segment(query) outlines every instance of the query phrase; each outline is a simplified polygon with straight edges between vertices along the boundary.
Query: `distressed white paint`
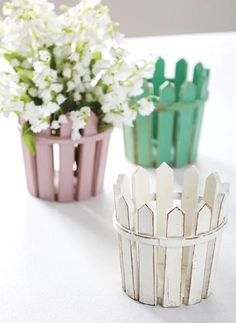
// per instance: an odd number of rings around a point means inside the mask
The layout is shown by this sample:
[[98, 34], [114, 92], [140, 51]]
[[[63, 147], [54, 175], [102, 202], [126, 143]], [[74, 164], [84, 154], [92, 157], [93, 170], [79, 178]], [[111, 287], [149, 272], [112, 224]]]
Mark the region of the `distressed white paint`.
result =
[[[190, 166], [184, 174], [183, 183], [183, 189], [181, 203], [181, 207], [185, 213], [184, 236], [190, 236], [194, 234], [194, 229], [196, 228], [197, 214], [197, 208], [199, 193], [199, 174], [198, 169], [194, 166]], [[182, 280], [182, 295], [184, 296], [189, 289], [190, 282], [191, 268], [193, 253], [193, 247], [184, 247], [183, 250], [183, 269], [184, 277]], [[184, 301], [186, 304], [186, 297], [184, 297]]]
[[[183, 193], [180, 202], [180, 194], [176, 195], [178, 200], [173, 207], [173, 171], [164, 163], [157, 171], [156, 178], [157, 183], [156, 192], [156, 201], [150, 201], [152, 196], [149, 191], [149, 179], [147, 174], [143, 169], [139, 168], [132, 178], [133, 201], [131, 198], [128, 178], [124, 175], [120, 176], [114, 188], [117, 218], [117, 230], [119, 234], [120, 253], [123, 283], [123, 288], [129, 296], [146, 304], [156, 305], [158, 303], [166, 307], [177, 307], [183, 302], [187, 304], [193, 304], [199, 302], [202, 297], [206, 297], [211, 293], [221, 237], [221, 232], [225, 222], [225, 212], [228, 193], [228, 185], [221, 184], [217, 174], [212, 174], [207, 178], [205, 187], [204, 198], [199, 201], [198, 193], [199, 183], [199, 174], [193, 166], [184, 174]], [[141, 206], [136, 210], [137, 205]]]
[[[167, 210], [171, 208], [173, 203], [173, 189], [174, 181], [173, 170], [164, 162], [156, 171], [156, 208], [157, 212], [156, 231], [156, 236], [162, 237], [166, 236], [167, 212]], [[158, 288], [157, 297], [157, 302], [161, 304], [162, 302], [164, 290], [164, 279], [163, 281], [164, 274], [165, 252], [165, 248], [156, 247], [157, 271], [157, 290]]]
[[[207, 290], [204, 290], [204, 294], [203, 297], [207, 297], [212, 293], [215, 276], [217, 263], [219, 254], [222, 236], [222, 234], [221, 234], [216, 238], [215, 243], [214, 250], [212, 258], [211, 272], [209, 278], [208, 286]], [[229, 187], [227, 184], [223, 184], [225, 185], [222, 185], [222, 191], [223, 193], [218, 195], [217, 202], [219, 215], [218, 216], [218, 225], [220, 225], [225, 217], [225, 213], [227, 208], [228, 197], [229, 191]]]
[[[164, 280], [164, 284], [163, 307], [174, 307], [178, 306], [182, 303], [181, 294], [181, 284], [182, 262], [182, 248], [166, 248], [165, 269]], [[167, 218], [167, 237], [182, 237], [184, 234], [184, 215], [181, 209], [176, 207], [168, 213]]]
[[[123, 271], [124, 279], [124, 288], [126, 292], [130, 297], [135, 298], [134, 274], [134, 265], [132, 251], [131, 241], [123, 237], [122, 237], [120, 242], [122, 251], [121, 252], [121, 261], [123, 268], [122, 273]], [[133, 215], [133, 209], [132, 202], [126, 198], [125, 199], [122, 195], [119, 200], [118, 203], [118, 217], [121, 225], [128, 229], [130, 229], [130, 219]]]
[[[155, 251], [155, 247], [150, 245], [139, 243], [138, 246], [139, 271], [139, 301], [151, 305], [156, 305], [156, 276]], [[148, 235], [152, 237], [154, 236], [154, 225], [155, 217], [154, 210], [151, 209], [151, 205], [147, 203], [138, 210], [138, 233]]]
[[[186, 295], [188, 299], [187, 304], [193, 304], [201, 301], [202, 295], [202, 290], [204, 277], [204, 273], [207, 251], [207, 243], [203, 243], [193, 247], [193, 255], [191, 263], [191, 268], [190, 283], [189, 288], [188, 295]], [[209, 231], [211, 220], [211, 210], [204, 201], [201, 201], [200, 208], [198, 212], [197, 212], [196, 235], [207, 232]]]
[[136, 171], [133, 173], [132, 178], [132, 188], [133, 198], [136, 210], [138, 209], [150, 199], [149, 177], [147, 171], [140, 167], [138, 167]]
[[[207, 177], [205, 186], [204, 197], [205, 202], [206, 202], [211, 209], [212, 213], [210, 229], [212, 229], [216, 227], [218, 223], [219, 215], [219, 210], [220, 206], [219, 195], [221, 188], [221, 182], [218, 174], [216, 173], [212, 173]], [[204, 281], [203, 286], [202, 297], [205, 298], [207, 297], [209, 289], [209, 284], [211, 273], [214, 254], [215, 248], [215, 240], [208, 242], [207, 256], [205, 268]]]

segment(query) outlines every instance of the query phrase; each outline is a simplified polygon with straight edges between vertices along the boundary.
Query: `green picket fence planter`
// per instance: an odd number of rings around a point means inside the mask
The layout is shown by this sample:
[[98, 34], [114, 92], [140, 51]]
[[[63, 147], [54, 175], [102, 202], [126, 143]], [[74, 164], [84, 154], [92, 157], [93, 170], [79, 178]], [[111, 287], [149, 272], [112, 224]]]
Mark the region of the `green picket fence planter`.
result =
[[187, 62], [183, 59], [179, 60], [176, 65], [174, 79], [165, 78], [165, 63], [163, 59], [159, 58], [156, 63], [156, 67], [153, 79], [148, 80], [142, 97], [154, 94], [158, 99], [155, 110], [150, 116], [144, 116], [138, 115], [133, 127], [124, 126], [125, 153], [128, 160], [136, 164], [146, 167], [156, 167], [165, 162], [174, 167], [180, 167], [196, 161], [200, 133], [205, 103], [208, 97], [208, 90], [209, 70], [204, 68], [201, 63], [195, 64], [192, 82], [187, 81]]

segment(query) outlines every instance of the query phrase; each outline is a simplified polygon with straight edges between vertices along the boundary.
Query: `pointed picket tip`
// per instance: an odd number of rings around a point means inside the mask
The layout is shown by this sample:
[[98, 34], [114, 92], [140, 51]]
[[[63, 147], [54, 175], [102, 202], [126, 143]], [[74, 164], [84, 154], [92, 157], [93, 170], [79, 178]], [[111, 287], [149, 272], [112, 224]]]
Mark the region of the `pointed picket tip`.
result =
[[150, 200], [150, 194], [149, 179], [149, 175], [147, 171], [143, 168], [142, 167], [138, 167], [132, 176], [132, 191], [133, 199], [135, 204], [136, 210], [145, 203]]
[[212, 173], [209, 175], [208, 176], [206, 179], [206, 186], [210, 186], [215, 187], [218, 185], [221, 185], [221, 181], [218, 173], [217, 172], [213, 172], [215, 173]]
[[174, 83], [167, 81], [165, 81], [160, 87], [160, 102], [170, 103], [175, 102], [176, 94], [176, 89]]
[[154, 210], [153, 212], [152, 208], [146, 203], [138, 209], [138, 232], [143, 234], [147, 234], [152, 236], [154, 235], [155, 225], [154, 226], [155, 219]]
[[189, 167], [188, 167], [185, 172], [184, 175], [184, 177], [199, 177], [199, 172], [198, 168], [194, 165], [193, 165]]
[[190, 102], [195, 100], [196, 98], [197, 91], [196, 86], [194, 83], [190, 82], [185, 82], [181, 85], [180, 89], [180, 93], [179, 97], [181, 101], [186, 102]]
[[144, 213], [148, 215], [150, 214], [150, 215], [154, 213], [154, 211], [152, 207], [146, 203], [138, 209], [138, 213], [141, 214], [139, 213]]
[[184, 218], [185, 214], [183, 210], [180, 207], [176, 206], [175, 207], [168, 211], [167, 214], [167, 218], [166, 235], [170, 237], [173, 236], [178, 237], [183, 236], [184, 232]]
[[161, 64], [165, 64], [165, 63], [164, 59], [160, 56], [159, 56], [156, 61], [156, 66]]
[[119, 174], [117, 180], [116, 184], [120, 186], [120, 188], [121, 194], [122, 194], [129, 197], [131, 196], [130, 184], [129, 177], [125, 174]]
[[184, 215], [185, 213], [183, 209], [177, 206], [174, 207], [167, 211], [167, 215], [170, 216], [171, 214], [171, 216], [175, 214], [180, 213]]
[[178, 60], [176, 64], [176, 65], [181, 64], [186, 64], [187, 66], [187, 61], [183, 58], [182, 58]]
[[212, 211], [211, 209], [206, 202], [202, 200], [199, 205], [198, 211], [197, 212], [198, 214], [196, 226], [194, 232], [195, 230], [195, 234], [199, 234], [204, 233], [209, 231], [211, 222]]
[[156, 174], [163, 173], [169, 174], [173, 174], [173, 170], [167, 163], [163, 162], [156, 170]]
[[83, 130], [83, 135], [86, 136], [97, 134], [98, 130], [98, 118], [94, 112], [91, 112], [90, 116], [85, 127], [84, 132]]
[[117, 204], [118, 206], [118, 218], [121, 225], [129, 229], [133, 226], [133, 220], [134, 207], [132, 201], [129, 197], [121, 196], [118, 200]]
[[148, 172], [142, 167], [138, 166], [134, 172], [133, 172], [132, 176], [148, 176], [149, 178]]

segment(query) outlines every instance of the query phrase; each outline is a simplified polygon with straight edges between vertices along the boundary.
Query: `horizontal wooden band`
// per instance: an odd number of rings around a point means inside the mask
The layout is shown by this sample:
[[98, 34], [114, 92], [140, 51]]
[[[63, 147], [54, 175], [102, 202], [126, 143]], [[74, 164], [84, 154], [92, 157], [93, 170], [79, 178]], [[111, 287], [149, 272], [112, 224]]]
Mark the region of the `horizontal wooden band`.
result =
[[171, 112], [175, 111], [180, 112], [190, 111], [198, 108], [202, 105], [201, 104], [205, 103], [205, 100], [194, 100], [196, 101], [188, 102], [178, 102], [168, 103], [160, 102], [156, 104], [156, 110], [160, 112], [162, 111]]
[[223, 230], [227, 222], [226, 217], [218, 227], [205, 233], [200, 234], [196, 236], [182, 237], [153, 237], [141, 234], [136, 233], [124, 227], [119, 223], [114, 214], [113, 220], [113, 224], [118, 234], [127, 239], [136, 242], [150, 245], [157, 246], [172, 248], [178, 248], [198, 245], [204, 243], [208, 242], [215, 239]]
[[86, 136], [82, 136], [78, 139], [77, 140], [73, 140], [70, 138], [63, 138], [55, 136], [46, 135], [42, 135], [42, 134], [36, 136], [36, 139], [37, 143], [41, 143], [50, 145], [51, 144], [71, 144], [69, 143], [78, 144], [83, 144], [83, 143], [99, 141], [109, 136], [113, 130], [113, 128], [109, 128], [109, 129], [105, 131], [94, 135]]

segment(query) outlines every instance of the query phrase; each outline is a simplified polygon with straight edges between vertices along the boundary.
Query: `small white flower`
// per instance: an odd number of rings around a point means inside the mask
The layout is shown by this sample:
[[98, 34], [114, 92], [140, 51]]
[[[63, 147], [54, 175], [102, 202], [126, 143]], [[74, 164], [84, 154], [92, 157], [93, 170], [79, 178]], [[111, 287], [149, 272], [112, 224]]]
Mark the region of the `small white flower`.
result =
[[60, 128], [60, 125], [58, 121], [54, 120], [55, 121], [52, 121], [51, 125], [51, 129], [54, 129], [55, 130]]
[[30, 95], [34, 98], [38, 96], [38, 90], [35, 88], [29, 88], [28, 92], [29, 92]]
[[143, 98], [138, 101], [139, 106], [139, 110], [138, 110], [141, 115], [145, 116], [150, 114], [155, 108], [155, 106], [153, 102], [146, 100], [148, 99]]
[[61, 94], [59, 94], [56, 99], [57, 103], [60, 105], [65, 102], [67, 98], [63, 95]]
[[64, 85], [55, 83], [50, 86], [50, 90], [56, 92], [56, 93], [60, 93], [63, 89], [63, 86]]
[[58, 120], [60, 124], [64, 124], [68, 122], [67, 117], [64, 115], [60, 115], [59, 119]]
[[68, 82], [67, 83], [67, 92], [69, 92], [75, 89], [76, 86], [74, 82], [70, 81]]
[[14, 67], [16, 67], [20, 66], [20, 63], [18, 59], [15, 58], [11, 60], [11, 65]]
[[50, 53], [49, 52], [45, 50], [41, 50], [39, 53], [40, 59], [43, 61], [47, 62], [50, 58]]
[[63, 76], [67, 78], [70, 78], [72, 73], [72, 72], [70, 68], [65, 68], [63, 72]]

